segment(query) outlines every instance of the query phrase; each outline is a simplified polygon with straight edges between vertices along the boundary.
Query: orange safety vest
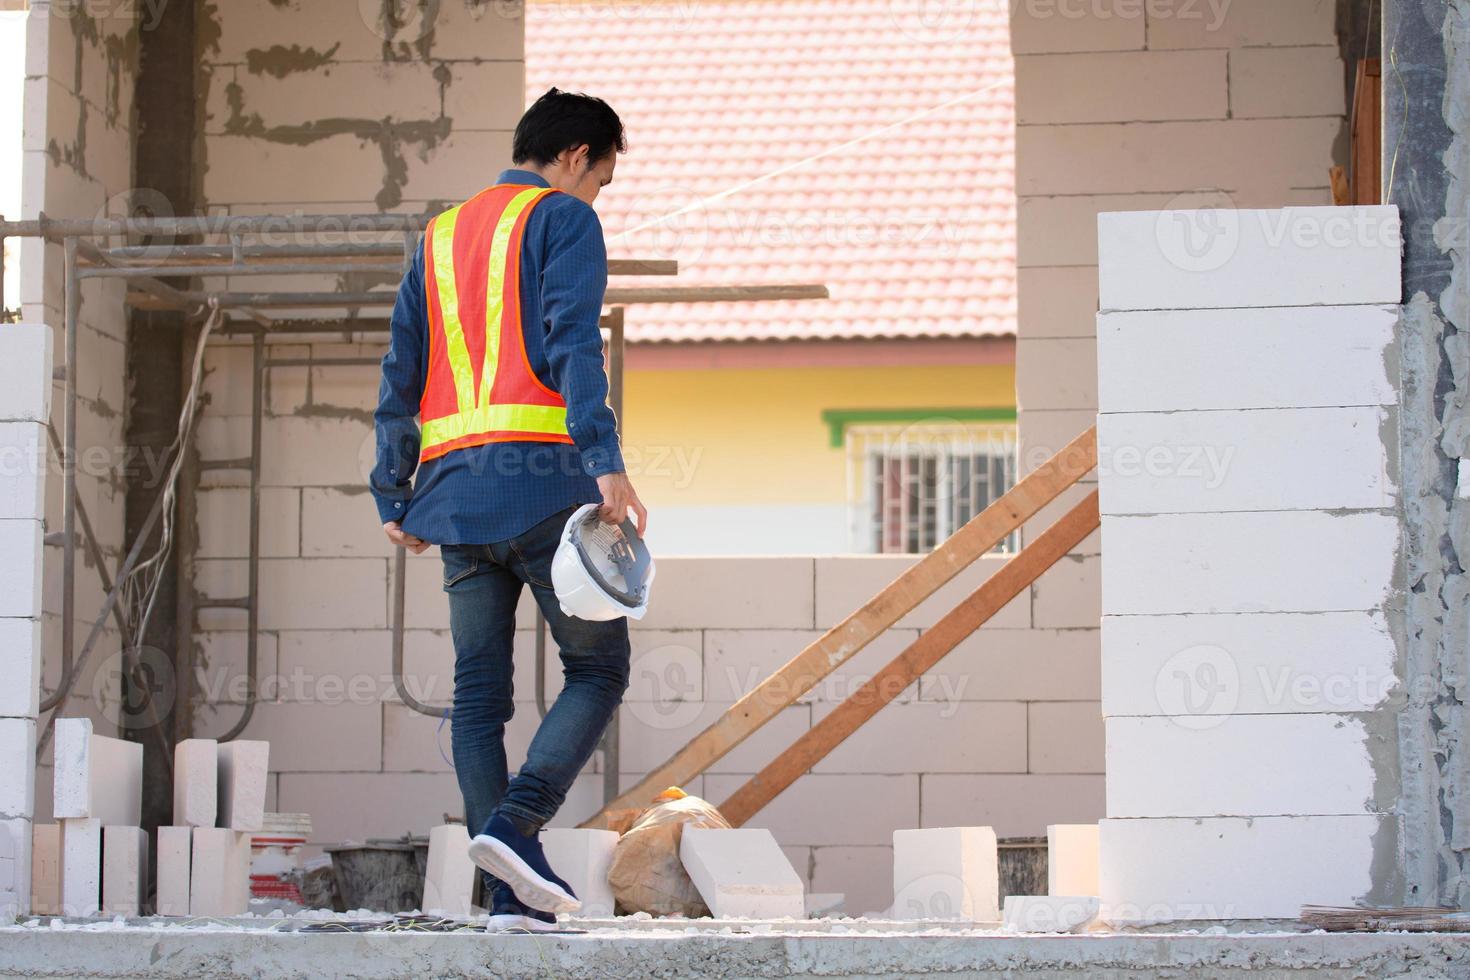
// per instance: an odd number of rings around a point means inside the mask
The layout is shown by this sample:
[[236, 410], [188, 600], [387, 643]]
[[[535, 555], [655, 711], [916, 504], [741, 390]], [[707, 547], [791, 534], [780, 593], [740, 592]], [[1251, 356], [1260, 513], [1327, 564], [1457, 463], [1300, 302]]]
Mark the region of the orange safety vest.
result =
[[528, 362], [520, 313], [520, 253], [526, 222], [533, 208], [554, 190], [535, 186], [505, 184], [489, 187], [462, 205], [435, 216], [424, 233], [426, 292], [429, 336], [427, 377], [420, 404], [422, 462], [456, 450], [501, 441], [572, 442], [566, 428], [566, 406], [561, 396], [538, 379]]

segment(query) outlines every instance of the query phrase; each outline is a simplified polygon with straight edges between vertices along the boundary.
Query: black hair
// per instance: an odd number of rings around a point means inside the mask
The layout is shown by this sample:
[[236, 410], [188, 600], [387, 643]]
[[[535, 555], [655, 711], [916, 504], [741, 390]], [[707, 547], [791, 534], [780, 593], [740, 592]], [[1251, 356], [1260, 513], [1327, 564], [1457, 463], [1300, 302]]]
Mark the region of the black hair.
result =
[[519, 165], [529, 161], [540, 166], [551, 165], [562, 152], [586, 144], [589, 148], [589, 163], [595, 164], [613, 153], [627, 151], [623, 124], [614, 110], [603, 100], [586, 94], [565, 92], [552, 87], [523, 114], [516, 128], [513, 140], [513, 163]]

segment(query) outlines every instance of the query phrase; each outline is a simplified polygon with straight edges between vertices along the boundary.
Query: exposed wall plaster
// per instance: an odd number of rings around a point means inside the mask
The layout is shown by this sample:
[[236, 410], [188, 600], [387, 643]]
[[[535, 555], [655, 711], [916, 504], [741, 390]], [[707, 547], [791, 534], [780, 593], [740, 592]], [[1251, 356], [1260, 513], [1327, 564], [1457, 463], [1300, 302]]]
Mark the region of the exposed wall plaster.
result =
[[[1470, 0], [1448, 0], [1442, 24], [1430, 22], [1432, 5], [1407, 3], [1391, 9], [1385, 40], [1385, 83], [1389, 122], [1385, 135], [1390, 199], [1404, 210], [1407, 248], [1402, 344], [1402, 460], [1406, 526], [1403, 547], [1408, 586], [1400, 629], [1407, 703], [1400, 719], [1401, 811], [1404, 827], [1405, 902], [1470, 905], [1470, 748], [1464, 747], [1467, 685], [1470, 681], [1470, 583], [1460, 556], [1470, 553], [1470, 509], [1455, 494], [1459, 461], [1470, 455], [1470, 343], [1470, 301], [1467, 297], [1467, 173], [1470, 169], [1470, 83], [1459, 68], [1470, 61]], [[1436, 107], [1423, 89], [1442, 78], [1443, 100]], [[1438, 109], [1442, 120], [1418, 115]], [[1449, 143], [1439, 156], [1447, 130]]]

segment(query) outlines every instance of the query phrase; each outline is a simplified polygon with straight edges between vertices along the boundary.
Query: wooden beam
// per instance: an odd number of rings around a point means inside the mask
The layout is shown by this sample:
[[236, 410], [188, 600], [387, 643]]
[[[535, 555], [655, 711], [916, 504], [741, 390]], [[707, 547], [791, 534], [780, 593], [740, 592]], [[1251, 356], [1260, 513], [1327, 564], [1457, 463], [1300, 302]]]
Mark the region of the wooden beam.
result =
[[583, 823], [582, 827], [604, 827], [607, 811], [645, 805], [652, 796], [668, 786], [686, 783], [717, 761], [938, 590], [1097, 465], [1096, 427], [1083, 433], [854, 612], [819, 638], [750, 692], [649, 775]]
[[1014, 557], [950, 613], [922, 633], [916, 641], [798, 739], [776, 759], [748, 781], [718, 809], [733, 826], [740, 827], [921, 676], [1019, 594], [1099, 526], [1098, 492], [1094, 491]]
[[605, 305], [692, 302], [734, 302], [823, 299], [830, 298], [827, 286], [820, 284], [769, 284], [771, 285], [610, 287], [606, 292]]

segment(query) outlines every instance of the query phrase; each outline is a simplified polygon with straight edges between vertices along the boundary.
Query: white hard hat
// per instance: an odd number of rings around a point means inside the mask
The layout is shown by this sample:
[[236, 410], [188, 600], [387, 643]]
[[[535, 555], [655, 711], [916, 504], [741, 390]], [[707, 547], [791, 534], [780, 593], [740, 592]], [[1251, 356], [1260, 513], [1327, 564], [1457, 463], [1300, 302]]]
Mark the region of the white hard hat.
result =
[[590, 621], [607, 621], [622, 617], [641, 619], [645, 613], [655, 570], [652, 558], [630, 519], [619, 526], [603, 522], [599, 517], [600, 504], [588, 504], [579, 508], [567, 521], [551, 566], [552, 583], [562, 610], [567, 615]]

